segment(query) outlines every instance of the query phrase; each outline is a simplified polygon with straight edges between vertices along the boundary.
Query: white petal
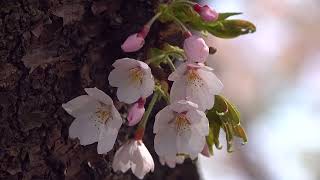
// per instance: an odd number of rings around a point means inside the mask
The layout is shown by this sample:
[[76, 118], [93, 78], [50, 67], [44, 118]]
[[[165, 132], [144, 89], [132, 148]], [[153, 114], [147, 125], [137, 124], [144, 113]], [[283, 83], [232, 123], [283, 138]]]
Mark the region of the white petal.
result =
[[182, 80], [177, 80], [179, 81], [175, 81], [172, 86], [170, 92], [170, 102], [171, 104], [180, 100], [185, 100], [187, 95], [186, 93], [186, 89], [187, 85], [186, 86], [186, 81]]
[[120, 128], [123, 123], [122, 117], [121, 116], [117, 109], [113, 106], [112, 109], [112, 118], [107, 121], [107, 125], [109, 128], [118, 129]]
[[155, 118], [155, 120], [153, 130], [154, 133], [158, 133], [161, 129], [165, 129], [169, 127], [169, 122], [175, 118], [175, 116], [172, 110], [171, 110], [169, 106], [166, 106], [165, 108], [158, 112]]
[[187, 65], [188, 64], [184, 63], [182, 64], [173, 72], [169, 75], [168, 80], [171, 81], [177, 81], [181, 79], [185, 73], [187, 69]]
[[129, 69], [140, 66], [140, 65], [139, 61], [135, 60], [136, 59], [126, 58], [121, 58], [123, 59], [119, 59], [115, 61], [112, 65], [113, 67], [118, 68], [125, 69]]
[[222, 83], [212, 71], [200, 70], [198, 70], [198, 72], [200, 76], [206, 83], [208, 88], [212, 94], [218, 94], [222, 91], [223, 87], [223, 85]]
[[142, 83], [140, 88], [141, 92], [141, 97], [147, 98], [149, 96], [153, 93], [154, 88], [155, 84], [152, 74], [151, 73], [146, 75], [143, 78]]
[[130, 83], [130, 74], [129, 69], [122, 68], [118, 67], [120, 68], [116, 68], [111, 71], [108, 77], [109, 84], [114, 87], [121, 87], [125, 86]]
[[128, 104], [131, 104], [137, 101], [140, 97], [140, 87], [130, 85], [129, 83], [128, 85], [123, 87], [119, 87], [117, 91], [117, 96], [119, 100], [119, 101], [124, 102]]
[[93, 98], [98, 101], [105, 103], [107, 105], [113, 105], [113, 102], [111, 98], [106, 94], [102, 91], [95, 87], [96, 88], [85, 88], [86, 93]]
[[154, 142], [154, 146], [155, 150], [158, 155], [159, 156], [163, 156], [174, 159], [177, 153], [176, 142], [176, 133], [174, 129], [172, 128], [166, 128], [168, 129], [163, 129], [163, 130], [158, 132], [155, 137]]
[[91, 97], [87, 95], [84, 95], [77, 97], [64, 104], [62, 104], [62, 106], [68, 113], [74, 117], [78, 117], [89, 114], [95, 111], [98, 104], [96, 100]]
[[79, 138], [81, 146], [82, 145], [88, 145], [98, 141], [98, 135], [99, 133], [98, 128], [98, 124], [91, 120], [83, 118], [76, 118], [70, 126], [69, 129], [69, 137], [72, 138]]
[[154, 170], [154, 163], [151, 155], [145, 146], [142, 142], [140, 142], [137, 149], [133, 154], [132, 159], [132, 163], [136, 165], [135, 168], [132, 168], [133, 173], [139, 178], [142, 179], [145, 175], [147, 173]]
[[198, 105], [190, 101], [183, 100], [179, 100], [181, 101], [178, 101], [170, 105], [171, 110], [175, 112], [180, 113], [188, 111], [194, 110], [198, 108]]
[[202, 150], [206, 142], [205, 136], [202, 135], [198, 133], [198, 131], [194, 129], [189, 130], [191, 131], [185, 131], [177, 136], [177, 143], [178, 153], [182, 153], [189, 154], [189, 155], [191, 159], [195, 159]]
[[115, 155], [112, 163], [112, 167], [114, 171], [119, 171], [126, 172], [130, 167], [130, 156], [129, 158], [128, 148], [127, 144], [124, 144], [118, 149]]
[[98, 146], [97, 148], [98, 154], [105, 154], [110, 151], [113, 147], [118, 133], [118, 129], [110, 128], [106, 126], [103, 124], [100, 125], [99, 137]]
[[204, 112], [197, 110], [192, 110], [194, 111], [190, 111], [186, 114], [187, 118], [194, 128], [195, 127], [198, 131], [199, 133], [205, 136], [209, 134], [209, 122]]

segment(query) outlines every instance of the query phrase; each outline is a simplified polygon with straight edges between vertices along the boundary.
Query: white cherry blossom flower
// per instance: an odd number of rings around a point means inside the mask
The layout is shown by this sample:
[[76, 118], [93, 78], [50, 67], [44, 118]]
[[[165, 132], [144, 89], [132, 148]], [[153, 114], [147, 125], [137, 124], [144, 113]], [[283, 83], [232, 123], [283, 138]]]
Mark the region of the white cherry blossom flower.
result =
[[213, 107], [214, 103], [214, 95], [220, 93], [223, 87], [223, 85], [213, 72], [213, 69], [201, 63], [194, 64], [184, 63], [179, 66], [169, 77], [169, 80], [174, 82], [171, 88], [170, 95], [170, 99], [171, 103], [181, 100], [187, 100], [199, 105], [199, 110], [204, 111]]
[[152, 75], [150, 67], [144, 62], [133, 59], [127, 58], [122, 58], [124, 59], [119, 59], [112, 65], [116, 68], [110, 72], [108, 79], [110, 85], [114, 87], [118, 87], [117, 94], [118, 99], [123, 102], [130, 104], [134, 103], [140, 98], [146, 98], [152, 94], [155, 85], [153, 76]]
[[123, 122], [121, 117], [119, 113], [115, 107], [111, 98], [106, 94], [102, 91], [96, 88], [86, 88], [85, 90], [88, 95], [84, 95], [77, 97], [66, 103], [61, 106], [71, 115], [76, 118], [71, 125], [69, 129], [69, 134], [70, 138], [79, 138], [81, 145], [88, 145], [93, 143], [98, 142], [97, 150], [99, 154], [103, 154], [108, 152], [112, 149], [116, 139], [119, 129]]
[[144, 144], [141, 140], [129, 140], [129, 141], [120, 147], [117, 151], [114, 157], [112, 165], [114, 171], [120, 171], [125, 172], [131, 168], [132, 171], [134, 175], [140, 179], [144, 179], [143, 178], [147, 173], [151, 171], [152, 173], [154, 170], [154, 162], [152, 157], [150, 153]]
[[191, 159], [195, 159], [202, 150], [206, 142], [206, 137], [209, 132], [209, 125], [208, 120], [204, 112], [197, 110], [198, 106], [190, 101], [181, 100], [170, 105], [161, 110], [156, 116], [154, 126], [153, 132], [156, 134], [154, 142], [155, 150], [163, 164], [165, 163], [172, 167], [177, 163], [184, 162], [181, 158], [177, 159], [178, 156], [183, 155], [189, 155]]

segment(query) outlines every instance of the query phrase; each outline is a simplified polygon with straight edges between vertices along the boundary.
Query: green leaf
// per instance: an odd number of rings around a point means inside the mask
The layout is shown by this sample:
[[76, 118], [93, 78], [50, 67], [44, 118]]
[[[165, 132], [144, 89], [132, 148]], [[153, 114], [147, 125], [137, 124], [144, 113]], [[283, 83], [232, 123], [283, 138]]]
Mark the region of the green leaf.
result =
[[240, 12], [228, 12], [226, 13], [219, 13], [219, 16], [217, 20], [218, 21], [224, 20], [232, 16], [243, 14]]
[[209, 24], [207, 25], [205, 30], [206, 30], [213, 35], [222, 38], [234, 38], [244, 34], [253, 33], [257, 30], [256, 29], [255, 25], [248, 21], [242, 20], [233, 19], [231, 20], [226, 20], [218, 21], [217, 24], [211, 25]]
[[149, 59], [148, 61], [156, 66], [160, 65], [160, 64], [167, 56], [165, 52], [165, 51], [162, 50], [157, 48], [151, 48], [149, 51], [149, 56], [148, 54]]
[[[209, 148], [210, 152], [212, 151], [213, 153], [212, 145], [213, 147], [213, 143], [217, 149], [221, 149], [222, 147], [219, 141], [219, 137], [220, 131], [222, 124], [222, 123], [219, 116], [216, 113], [215, 109], [212, 109], [208, 111], [206, 115], [209, 121], [209, 127], [210, 131], [209, 132], [209, 136], [207, 137], [207, 141]], [[211, 147], [211, 151], [210, 149]]]
[[215, 100], [214, 109], [216, 110], [216, 114], [220, 116], [226, 115], [226, 114], [228, 111], [228, 105], [224, 98], [222, 96], [216, 95], [215, 96]]

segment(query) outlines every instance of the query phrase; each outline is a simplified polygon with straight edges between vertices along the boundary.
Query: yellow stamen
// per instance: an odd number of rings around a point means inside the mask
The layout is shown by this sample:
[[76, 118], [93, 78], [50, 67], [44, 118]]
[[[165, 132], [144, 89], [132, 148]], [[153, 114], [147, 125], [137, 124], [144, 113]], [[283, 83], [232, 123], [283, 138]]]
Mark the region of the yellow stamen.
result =
[[202, 79], [199, 75], [197, 71], [197, 69], [189, 69], [187, 72], [186, 77], [187, 75], [187, 83], [190, 85], [199, 86], [197, 87], [201, 87], [205, 84], [204, 83]]
[[190, 127], [190, 123], [185, 114], [181, 113], [177, 115], [176, 118], [169, 122], [169, 124], [172, 124], [178, 133], [179, 134], [186, 130], [188, 130]]
[[99, 123], [106, 124], [108, 120], [111, 116], [111, 105], [107, 105], [105, 104], [100, 102], [100, 107], [98, 107], [96, 112], [95, 113], [97, 117], [97, 120]]
[[130, 78], [133, 82], [138, 83], [142, 84], [140, 83], [142, 83], [143, 75], [143, 70], [142, 72], [141, 68], [137, 67], [136, 68], [130, 69]]

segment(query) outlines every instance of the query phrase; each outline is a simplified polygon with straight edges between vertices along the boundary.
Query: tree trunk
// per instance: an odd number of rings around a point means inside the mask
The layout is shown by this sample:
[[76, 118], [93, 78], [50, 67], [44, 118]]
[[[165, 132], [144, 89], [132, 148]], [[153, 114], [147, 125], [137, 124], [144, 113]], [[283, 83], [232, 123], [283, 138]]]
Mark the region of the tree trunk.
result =
[[[72, 140], [68, 138], [68, 128], [74, 119], [61, 108], [61, 104], [85, 93], [83, 89], [87, 87], [96, 87], [104, 91], [116, 100], [115, 89], [108, 85], [107, 77], [112, 68], [111, 64], [118, 58], [128, 57], [145, 59], [148, 48], [155, 46], [159, 47], [171, 35], [171, 41], [177, 44], [182, 40], [175, 37], [169, 25], [157, 23], [153, 26], [143, 49], [137, 53], [124, 54], [120, 46], [127, 36], [138, 31], [154, 14], [154, 9], [158, 6], [159, 0], [103, 0], [99, 1], [85, 0], [75, 0], [71, 1], [63, 0], [0, 0], [0, 139], [0, 179], [73, 179], [77, 180], [102, 179], [137, 179], [129, 172], [124, 174], [113, 172], [111, 166], [115, 150], [132, 134], [133, 129], [123, 125], [119, 133], [118, 139], [113, 150], [106, 155], [98, 155], [96, 149], [97, 143], [87, 146], [80, 146], [78, 140]], [[174, 169], [159, 165], [158, 156], [154, 153], [152, 128], [154, 120], [154, 113], [148, 124], [147, 135], [144, 139], [155, 160], [155, 172], [147, 175], [145, 179], [157, 179], [161, 180], [170, 179], [199, 179], [195, 165], [188, 161]], [[120, 103], [115, 103], [121, 113], [125, 113], [127, 106]], [[158, 106], [158, 110], [164, 106]]]

